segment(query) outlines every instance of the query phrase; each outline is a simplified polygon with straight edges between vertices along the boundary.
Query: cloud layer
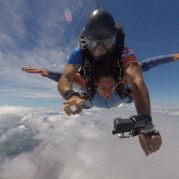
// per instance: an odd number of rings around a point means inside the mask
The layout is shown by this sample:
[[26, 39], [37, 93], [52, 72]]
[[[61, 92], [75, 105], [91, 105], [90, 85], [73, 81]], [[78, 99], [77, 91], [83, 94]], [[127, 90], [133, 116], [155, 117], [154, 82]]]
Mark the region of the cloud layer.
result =
[[41, 143], [30, 151], [21, 153], [13, 156], [1, 156], [0, 171], [2, 179], [20, 178], [54, 179], [61, 178], [66, 179], [70, 178], [79, 179], [83, 178], [88, 179], [126, 178], [127, 179], [132, 178], [145, 179], [156, 178], [167, 178], [171, 177], [177, 179], [178, 175], [177, 171], [178, 167], [177, 162], [179, 160], [177, 153], [179, 149], [178, 138], [178, 115], [173, 111], [174, 114], [162, 113], [157, 108], [153, 115], [153, 118], [157, 127], [159, 128], [163, 138], [163, 144], [160, 151], [146, 158], [139, 144], [137, 137], [122, 140], [117, 137], [112, 135], [111, 131], [113, 127], [113, 119], [117, 117], [128, 117], [136, 112], [133, 107], [120, 107], [115, 109], [103, 110], [96, 108], [84, 111], [80, 116], [67, 117], [63, 111], [53, 110], [41, 108], [37, 109], [24, 107], [1, 106], [0, 111], [0, 119], [1, 129], [7, 128], [5, 133], [1, 134], [0, 140], [1, 144], [14, 135], [21, 134], [27, 135], [27, 129], [33, 131], [33, 139], [38, 139]]

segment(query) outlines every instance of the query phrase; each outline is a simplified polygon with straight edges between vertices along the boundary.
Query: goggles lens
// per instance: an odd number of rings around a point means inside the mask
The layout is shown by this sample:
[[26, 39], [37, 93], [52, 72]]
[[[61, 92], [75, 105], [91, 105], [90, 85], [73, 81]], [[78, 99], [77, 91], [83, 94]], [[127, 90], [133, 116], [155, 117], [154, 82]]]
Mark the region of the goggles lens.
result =
[[88, 46], [92, 48], [99, 46], [97, 45], [102, 45], [103, 47], [108, 46], [114, 44], [115, 44], [116, 40], [116, 35], [115, 35], [112, 37], [107, 39], [101, 40], [92, 40], [85, 38], [85, 41]]
[[116, 84], [110, 85], [112, 86], [107, 88], [105, 87], [98, 87], [96, 88], [99, 93], [103, 93], [110, 90], [110, 91], [114, 91], [117, 87], [119, 83], [114, 83]]

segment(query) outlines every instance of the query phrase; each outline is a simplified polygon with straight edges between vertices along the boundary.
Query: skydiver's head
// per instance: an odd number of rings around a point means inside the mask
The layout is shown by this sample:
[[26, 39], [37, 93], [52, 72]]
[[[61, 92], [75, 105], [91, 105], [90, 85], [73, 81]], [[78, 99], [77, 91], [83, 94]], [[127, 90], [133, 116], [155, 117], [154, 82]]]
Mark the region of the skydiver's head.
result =
[[112, 76], [103, 76], [105, 77], [100, 77], [100, 79], [98, 83], [96, 83], [96, 89], [100, 96], [101, 95], [105, 100], [106, 98], [106, 100], [111, 98], [111, 97], [116, 91], [116, 87], [117, 89], [118, 84]]
[[113, 18], [110, 13], [105, 10], [101, 9], [97, 9], [93, 11], [89, 17], [85, 26], [84, 33], [85, 42], [88, 49], [91, 54], [96, 60], [100, 60], [104, 58], [108, 53], [112, 52], [116, 42], [116, 36], [117, 32], [115, 27], [115, 23]]
[[116, 66], [117, 61], [115, 57], [114, 57], [109, 60], [106, 60], [101, 63], [97, 63], [93, 66], [92, 73], [92, 79], [96, 88], [97, 91], [99, 95], [100, 95], [105, 99], [109, 99], [115, 93], [117, 85], [116, 76]]

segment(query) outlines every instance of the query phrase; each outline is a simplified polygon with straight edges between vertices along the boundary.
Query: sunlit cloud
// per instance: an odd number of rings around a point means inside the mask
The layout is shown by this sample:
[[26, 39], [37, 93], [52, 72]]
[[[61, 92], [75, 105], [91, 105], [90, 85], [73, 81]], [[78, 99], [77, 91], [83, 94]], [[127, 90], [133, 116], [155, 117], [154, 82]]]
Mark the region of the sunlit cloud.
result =
[[[116, 117], [127, 117], [135, 113], [135, 109], [128, 107], [121, 107], [114, 109], [110, 109], [110, 114], [108, 109], [104, 110], [97, 108], [93, 108], [89, 110], [83, 111], [81, 115], [69, 117], [62, 111], [41, 108], [37, 108], [6, 106], [0, 106], [0, 152], [5, 144], [12, 150], [3, 150], [5, 154], [0, 156], [0, 170], [2, 178], [35, 178], [40, 179], [49, 178], [53, 179], [60, 178], [71, 178], [80, 179], [84, 178], [88, 179], [95, 178], [101, 179], [108, 178], [131, 178], [137, 174], [137, 179], [143, 179], [143, 175], [147, 179], [151, 179], [151, 169], [153, 178], [168, 178], [172, 173], [172, 178], [177, 178], [177, 162], [179, 158], [175, 154], [179, 149], [179, 145], [177, 140], [178, 132], [177, 128], [178, 124], [176, 115], [165, 114], [158, 112], [156, 107], [153, 117], [156, 125], [159, 128], [163, 138], [163, 144], [160, 151], [151, 155], [146, 158], [139, 144], [137, 137], [122, 140], [117, 137], [112, 135], [111, 131], [113, 127], [113, 119]], [[165, 156], [169, 161], [161, 165], [161, 161]], [[25, 150], [18, 150], [17, 145]], [[27, 145], [31, 147], [26, 151]], [[4, 142], [9, 141], [9, 146]], [[175, 111], [178, 111], [177, 106]]]

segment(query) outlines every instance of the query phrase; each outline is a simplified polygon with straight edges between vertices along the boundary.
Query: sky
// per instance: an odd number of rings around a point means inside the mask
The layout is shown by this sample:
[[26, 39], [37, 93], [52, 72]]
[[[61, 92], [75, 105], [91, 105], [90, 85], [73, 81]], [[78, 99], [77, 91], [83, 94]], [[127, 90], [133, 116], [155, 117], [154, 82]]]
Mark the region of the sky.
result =
[[[58, 92], [56, 83], [39, 75], [25, 73], [21, 71], [21, 67], [29, 65], [36, 67], [49, 69], [62, 72], [68, 59], [71, 50], [77, 46], [79, 34], [86, 21], [88, 16], [96, 7], [96, 1], [86, 0], [77, 1], [71, 0], [1, 0], [0, 5], [0, 179], [50, 179], [111, 179], [115, 178], [124, 179], [150, 179], [167, 178], [178, 179], [179, 144], [178, 139], [179, 133], [178, 129], [179, 123], [179, 96], [178, 92], [179, 88], [178, 80], [179, 62], [163, 65], [143, 74], [150, 93], [152, 108], [152, 115], [154, 123], [160, 131], [163, 143], [160, 150], [146, 157], [139, 144], [137, 137], [122, 140], [112, 134], [113, 120], [118, 117], [125, 118], [137, 114], [134, 105], [121, 105], [117, 108], [105, 109], [94, 108], [87, 110], [83, 110], [81, 114], [68, 117], [63, 110], [63, 100]], [[179, 25], [178, 0], [149, 0], [117, 0], [103, 0], [99, 1], [100, 7], [106, 9], [113, 15], [115, 20], [123, 25], [126, 36], [126, 45], [134, 50], [139, 61], [152, 56], [179, 52]], [[31, 143], [34, 141], [39, 141], [34, 148], [25, 151], [22, 145]], [[13, 151], [18, 148], [19, 153], [11, 155], [6, 154], [8, 150]], [[5, 148], [8, 144], [9, 148]]]
[[[65, 66], [71, 51], [78, 45], [78, 40], [79, 34], [89, 15], [97, 6], [96, 1], [87, 0], [81, 1], [70, 0], [66, 1], [58, 0], [41, 0], [37, 1], [33, 0], [1, 0], [0, 5], [0, 105], [51, 106], [62, 105], [62, 100], [57, 88], [57, 84], [51, 80], [43, 78], [39, 75], [27, 74], [21, 71], [21, 67], [28, 65], [41, 68], [49, 68], [49, 69], [62, 72]], [[124, 0], [114, 1], [100, 0], [99, 6], [109, 11], [113, 16], [115, 21], [123, 25], [126, 36], [126, 46], [132, 48], [136, 56], [139, 61], [149, 57], [165, 54], [169, 54], [179, 52], [179, 23], [177, 20], [179, 17], [178, 11], [179, 3], [177, 0], [153, 0], [149, 1], [145, 0]], [[179, 96], [178, 92], [179, 88], [178, 80], [179, 62], [163, 65], [145, 73], [144, 77], [150, 93], [151, 101], [152, 105], [179, 105]]]

